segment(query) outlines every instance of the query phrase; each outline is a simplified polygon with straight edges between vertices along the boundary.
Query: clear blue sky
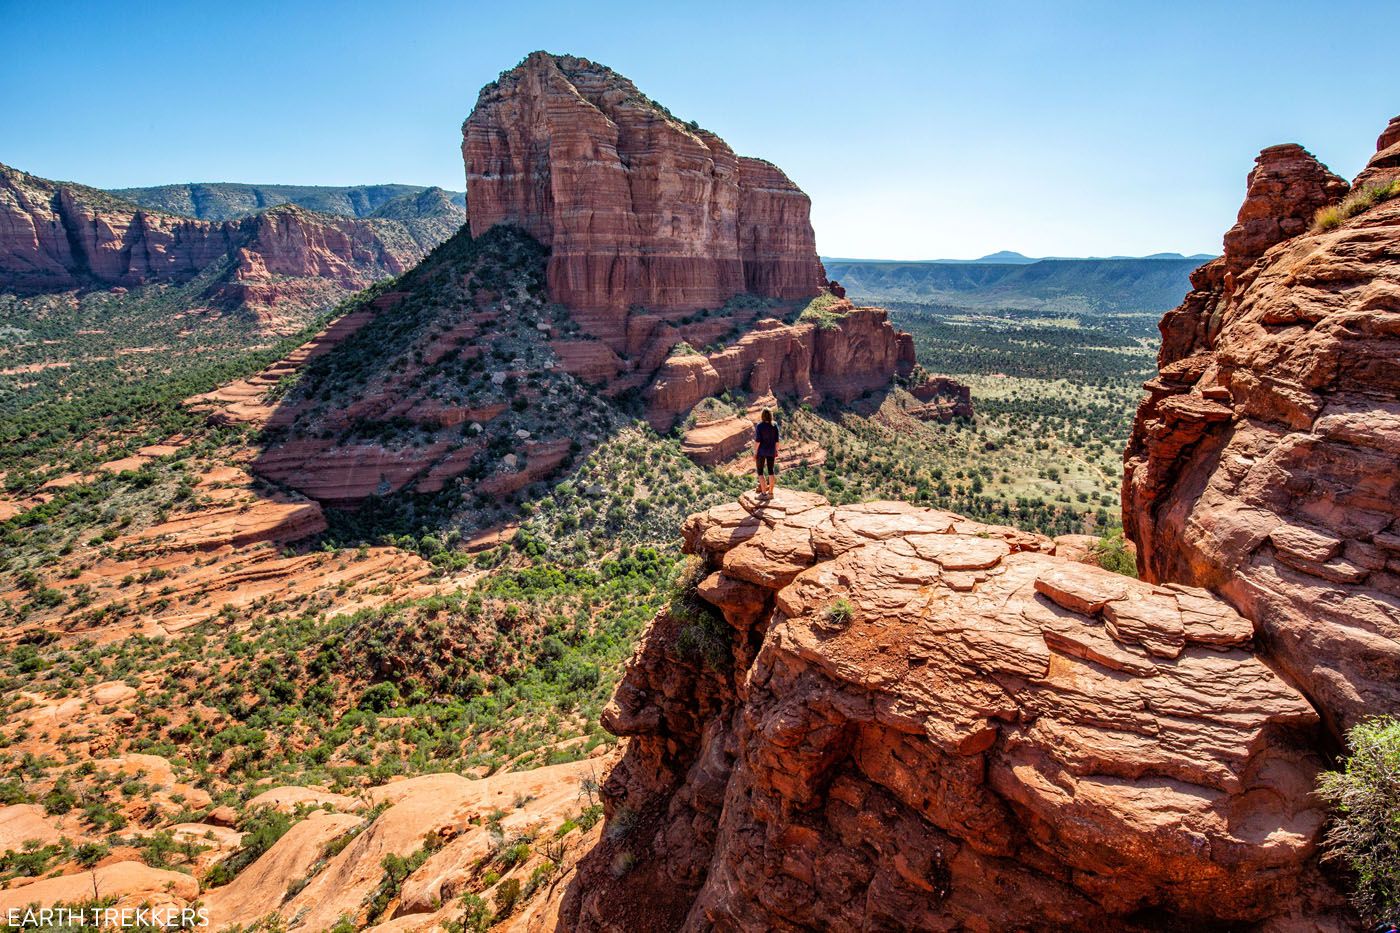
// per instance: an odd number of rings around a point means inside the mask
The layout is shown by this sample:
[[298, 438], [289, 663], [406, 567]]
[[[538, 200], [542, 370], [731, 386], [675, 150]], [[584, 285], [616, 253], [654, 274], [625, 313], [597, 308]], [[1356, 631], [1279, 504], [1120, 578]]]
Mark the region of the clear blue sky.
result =
[[906, 3], [630, 2], [247, 2], [140, 4], [0, 0], [0, 161], [39, 175], [108, 187], [211, 180], [321, 184], [400, 182], [463, 188], [459, 129], [481, 86], [537, 47], [594, 58], [631, 77], [650, 96], [721, 134], [739, 151], [779, 163], [812, 197], [819, 249], [824, 255], [895, 258], [972, 257], [1005, 247], [1037, 256], [1215, 252], [1239, 205], [1251, 159], [1265, 144], [1300, 141], [1348, 179], [1362, 167], [1387, 119], [1400, 111], [1394, 60], [1394, 2]]

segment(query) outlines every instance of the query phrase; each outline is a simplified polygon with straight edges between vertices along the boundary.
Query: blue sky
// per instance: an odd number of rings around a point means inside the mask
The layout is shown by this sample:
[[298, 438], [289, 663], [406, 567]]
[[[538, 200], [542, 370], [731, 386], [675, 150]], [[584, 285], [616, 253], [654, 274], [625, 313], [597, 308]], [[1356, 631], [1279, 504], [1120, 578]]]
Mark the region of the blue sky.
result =
[[1346, 178], [1359, 171], [1400, 100], [1393, 64], [1393, 2], [934, 3], [602, 2], [377, 3], [337, 2], [134, 4], [0, 0], [0, 161], [36, 174], [106, 187], [211, 180], [316, 184], [403, 182], [463, 188], [459, 130], [480, 86], [536, 48], [579, 54], [611, 65], [677, 114], [716, 131], [740, 152], [773, 160], [812, 196], [819, 249], [824, 255], [893, 258], [970, 257], [1005, 248], [1037, 256], [1215, 252], [1241, 200], [1245, 175], [1261, 146], [1300, 141]]

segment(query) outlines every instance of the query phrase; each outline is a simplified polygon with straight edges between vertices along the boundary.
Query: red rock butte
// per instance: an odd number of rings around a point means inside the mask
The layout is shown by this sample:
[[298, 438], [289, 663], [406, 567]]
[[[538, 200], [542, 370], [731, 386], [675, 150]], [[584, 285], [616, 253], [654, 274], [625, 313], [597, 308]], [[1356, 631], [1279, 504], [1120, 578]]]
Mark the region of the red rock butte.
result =
[[779, 168], [759, 159], [737, 156], [723, 140], [694, 123], [684, 124], [611, 69], [581, 58], [536, 52], [484, 89], [463, 128], [469, 225], [474, 236], [501, 222], [521, 226], [551, 250], [547, 276], [552, 297], [594, 323], [600, 337], [613, 343], [622, 337], [629, 310], [637, 305], [652, 311], [686, 311], [718, 307], [740, 293], [793, 301], [816, 296], [826, 280], [816, 252], [808, 198]]

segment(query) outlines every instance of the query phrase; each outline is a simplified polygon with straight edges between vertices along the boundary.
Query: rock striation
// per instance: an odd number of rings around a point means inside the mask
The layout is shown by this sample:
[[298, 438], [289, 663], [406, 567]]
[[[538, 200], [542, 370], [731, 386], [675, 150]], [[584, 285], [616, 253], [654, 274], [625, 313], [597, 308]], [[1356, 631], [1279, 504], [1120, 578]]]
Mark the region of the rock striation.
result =
[[769, 501], [752, 496], [689, 518], [684, 529], [685, 549], [705, 561], [691, 597], [674, 602], [647, 630], [602, 721], [630, 744], [604, 786], [609, 825], [566, 897], [562, 913], [569, 929], [1013, 929], [1031, 917], [1052, 928], [1162, 929], [1281, 921], [1325, 924], [1342, 902], [1312, 865], [1324, 815], [1312, 797], [1317, 716], [1304, 697], [1253, 655], [1251, 623], [1203, 588], [1145, 583], [1055, 556], [1049, 539], [897, 502], [834, 507], [815, 495], [781, 491]]
[[826, 280], [816, 253], [808, 197], [773, 164], [738, 155], [717, 135], [677, 119], [613, 70], [582, 58], [537, 52], [484, 88], [462, 130], [469, 224], [475, 236], [500, 223], [519, 225], [550, 249], [547, 280], [553, 299], [593, 318], [593, 330], [620, 350], [634, 305], [655, 312], [721, 307], [729, 298], [747, 293], [781, 300], [815, 297]]
[[706, 354], [692, 352], [669, 355], [646, 390], [647, 420], [658, 430], [668, 429], [700, 400], [733, 389], [742, 389], [755, 396], [784, 395], [815, 405], [829, 398], [845, 403], [875, 389], [885, 387], [896, 373], [908, 373], [913, 365], [907, 362], [913, 338], [895, 330], [883, 308], [856, 308], [844, 299], [834, 302], [824, 323], [799, 321], [788, 326], [775, 319], [760, 320], [749, 333], [719, 352]]
[[148, 210], [100, 191], [68, 183], [56, 183], [0, 165], [0, 288], [22, 293], [96, 287], [124, 287], [188, 281], [204, 273], [210, 277], [209, 299], [263, 307], [287, 300], [322, 303], [406, 270], [460, 225], [462, 211], [446, 199], [424, 201], [457, 212], [436, 219], [350, 218], [321, 214], [288, 204], [237, 220], [212, 222]]
[[[1335, 735], [1366, 716], [1400, 709], [1400, 419], [1400, 201], [1382, 202], [1326, 230], [1308, 224], [1312, 211], [1341, 197], [1347, 186], [1296, 147], [1274, 147], [1260, 156], [1237, 227], [1226, 237], [1226, 257], [1197, 270], [1192, 294], [1163, 320], [1159, 371], [1139, 408], [1125, 460], [1123, 519], [1144, 579], [1202, 586], [1217, 592], [1253, 623], [1274, 664], [1310, 697]], [[1363, 178], [1385, 170], [1400, 130], [1393, 120]]]

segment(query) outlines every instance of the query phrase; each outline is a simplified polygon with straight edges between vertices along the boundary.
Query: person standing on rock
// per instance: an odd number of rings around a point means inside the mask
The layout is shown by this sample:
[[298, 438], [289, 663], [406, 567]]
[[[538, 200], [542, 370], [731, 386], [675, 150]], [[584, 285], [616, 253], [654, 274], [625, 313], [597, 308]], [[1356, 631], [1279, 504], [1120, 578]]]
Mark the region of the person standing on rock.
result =
[[774, 492], [776, 468], [776, 459], [779, 440], [779, 433], [774, 423], [771, 409], [763, 409], [761, 420], [756, 426], [754, 435], [756, 467], [758, 480], [758, 492], [760, 496], [771, 496]]

